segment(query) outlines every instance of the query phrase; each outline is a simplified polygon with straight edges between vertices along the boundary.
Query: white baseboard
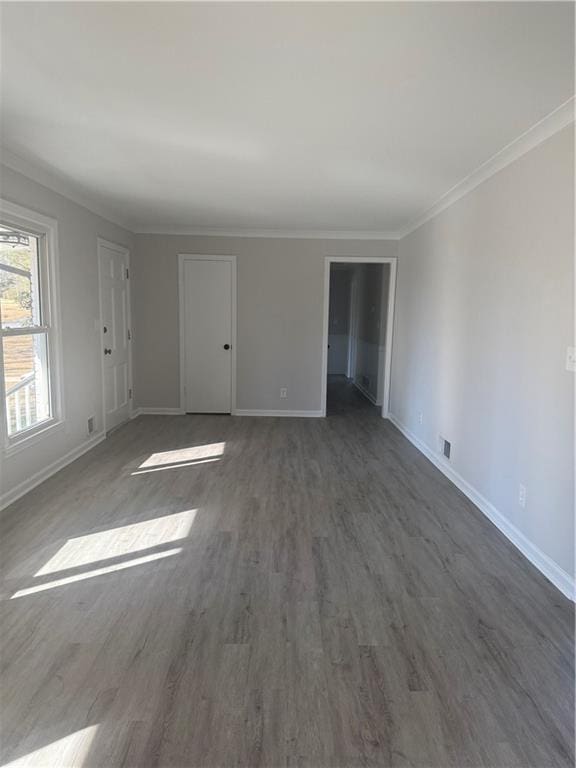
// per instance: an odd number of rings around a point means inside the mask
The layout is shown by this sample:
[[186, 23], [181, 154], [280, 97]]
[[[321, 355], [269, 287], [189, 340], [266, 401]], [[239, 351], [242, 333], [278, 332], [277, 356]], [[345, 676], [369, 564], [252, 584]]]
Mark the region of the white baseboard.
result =
[[11, 504], [56, 473], [106, 439], [105, 433], [99, 433], [88, 440], [59, 459], [33, 475], [10, 490], [0, 496], [0, 510], [2, 510]]
[[[285, 410], [237, 409], [232, 412], [232, 415], [239, 416], [296, 417], [320, 417], [323, 415], [321, 411], [303, 411]], [[141, 415], [185, 415], [184, 410], [177, 408], [156, 408], [142, 407], [134, 410], [130, 418], [133, 419]]]
[[477, 506], [480, 510], [522, 553], [539, 571], [567, 597], [573, 602], [576, 598], [576, 586], [574, 578], [535, 545], [481, 494], [439, 456], [434, 453], [425, 443], [400, 422], [393, 414], [388, 414], [388, 418], [411, 443], [419, 450], [452, 482]]
[[236, 409], [233, 415], [239, 416], [274, 417], [318, 418], [323, 416], [322, 410], [307, 410], [303, 411], [289, 410], [259, 410]]
[[185, 413], [182, 409], [178, 408], [158, 408], [142, 407], [135, 410], [131, 418], [135, 418], [140, 415], [184, 415]]
[[356, 381], [352, 380], [353, 385], [368, 399], [375, 405], [380, 407], [383, 404], [377, 400], [371, 393], [360, 384]]

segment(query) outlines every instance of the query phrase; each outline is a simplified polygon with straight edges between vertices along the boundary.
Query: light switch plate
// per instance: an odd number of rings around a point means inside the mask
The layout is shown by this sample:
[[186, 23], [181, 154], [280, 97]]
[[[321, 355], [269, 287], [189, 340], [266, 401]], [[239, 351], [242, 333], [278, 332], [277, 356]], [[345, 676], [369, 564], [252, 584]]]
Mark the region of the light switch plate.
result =
[[566, 370], [573, 372], [576, 372], [576, 347], [568, 347], [566, 354]]

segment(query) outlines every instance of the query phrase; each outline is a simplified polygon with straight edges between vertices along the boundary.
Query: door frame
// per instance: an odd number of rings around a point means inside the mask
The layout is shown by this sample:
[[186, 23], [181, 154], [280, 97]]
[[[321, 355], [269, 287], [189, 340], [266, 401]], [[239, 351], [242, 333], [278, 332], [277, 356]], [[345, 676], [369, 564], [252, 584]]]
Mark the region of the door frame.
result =
[[357, 309], [358, 297], [358, 280], [356, 270], [351, 270], [350, 291], [349, 333], [348, 348], [348, 355], [347, 376], [350, 380], [354, 378], [357, 358], [357, 337], [358, 315]]
[[232, 288], [231, 293], [231, 350], [232, 354], [231, 363], [231, 390], [230, 411], [231, 415], [236, 415], [237, 359], [237, 260], [235, 255], [214, 255], [179, 253], [178, 258], [178, 284], [179, 306], [179, 356], [180, 378], [180, 409], [182, 413], [186, 414], [185, 381], [185, 333], [184, 314], [185, 306], [184, 283], [184, 266], [187, 261], [226, 261], [231, 263]]
[[100, 251], [103, 246], [126, 258], [128, 272], [127, 285], [127, 303], [128, 327], [130, 334], [128, 341], [128, 381], [129, 395], [128, 412], [130, 420], [134, 416], [132, 343], [133, 337], [131, 303], [131, 277], [130, 250], [124, 246], [101, 237], [97, 237], [98, 286], [99, 308], [99, 332], [98, 336], [100, 347], [99, 351], [100, 357], [102, 400], [102, 430], [105, 435], [107, 430], [106, 419], [105, 376], [103, 351], [104, 347], [102, 287], [102, 269]]
[[390, 264], [390, 279], [389, 283], [385, 358], [383, 362], [384, 388], [382, 407], [382, 418], [390, 418], [390, 391], [394, 314], [396, 285], [397, 257], [365, 257], [343, 256], [326, 256], [324, 260], [323, 330], [322, 343], [321, 415], [326, 417], [327, 379], [329, 318], [330, 282], [330, 269], [332, 263], [345, 263], [353, 265], [372, 264]]

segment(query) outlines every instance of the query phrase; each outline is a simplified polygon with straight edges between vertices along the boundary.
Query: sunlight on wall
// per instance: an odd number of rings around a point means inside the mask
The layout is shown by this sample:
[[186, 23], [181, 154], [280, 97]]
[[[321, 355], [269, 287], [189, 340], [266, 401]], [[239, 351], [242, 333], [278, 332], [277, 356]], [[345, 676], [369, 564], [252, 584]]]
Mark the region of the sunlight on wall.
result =
[[74, 768], [81, 768], [89, 752], [94, 737], [99, 726], [96, 724], [77, 731], [5, 764], [5, 768], [47, 768], [47, 766], [74, 766]]
[[189, 533], [197, 511], [196, 508], [118, 527], [69, 539], [58, 551], [34, 576], [39, 576], [85, 565], [111, 558], [133, 553], [185, 538]]
[[173, 549], [133, 558], [129, 560], [111, 565], [93, 569], [77, 574], [47, 582], [17, 591], [12, 595], [10, 599], [14, 599], [68, 584], [84, 580], [109, 573], [115, 572], [175, 555], [182, 551], [181, 546]]

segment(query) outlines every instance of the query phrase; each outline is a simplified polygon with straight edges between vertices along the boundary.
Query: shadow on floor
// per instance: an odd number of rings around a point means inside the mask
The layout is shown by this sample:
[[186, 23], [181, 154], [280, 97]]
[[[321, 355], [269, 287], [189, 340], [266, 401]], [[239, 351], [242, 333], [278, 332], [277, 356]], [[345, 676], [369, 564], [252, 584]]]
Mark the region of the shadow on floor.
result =
[[327, 378], [327, 416], [356, 416], [361, 415], [367, 417], [377, 417], [381, 415], [381, 406], [376, 406], [354, 385], [350, 379], [342, 375], [329, 375]]

